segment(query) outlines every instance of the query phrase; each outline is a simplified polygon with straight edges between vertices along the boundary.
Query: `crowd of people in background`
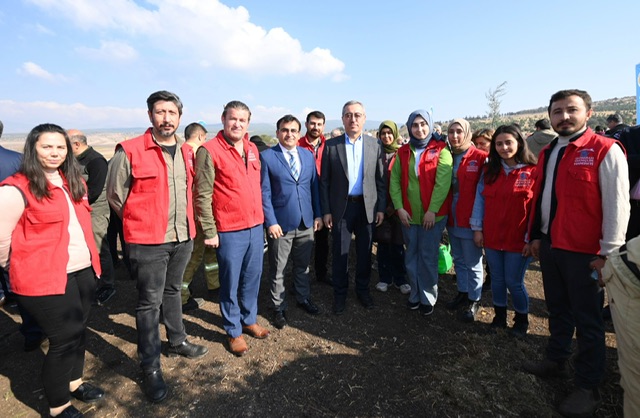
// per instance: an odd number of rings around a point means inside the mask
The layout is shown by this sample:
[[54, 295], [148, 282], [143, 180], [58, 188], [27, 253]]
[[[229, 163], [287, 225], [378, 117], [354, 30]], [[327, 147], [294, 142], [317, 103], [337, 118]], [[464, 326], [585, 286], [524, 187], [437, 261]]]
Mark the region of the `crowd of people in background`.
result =
[[[532, 259], [540, 260], [551, 335], [543, 359], [524, 363], [522, 369], [539, 377], [568, 377], [574, 331], [578, 343], [573, 365], [575, 389], [558, 406], [564, 416], [590, 416], [602, 402], [598, 389], [604, 375], [605, 335], [602, 311], [605, 282], [617, 337], [626, 416], [640, 416], [640, 361], [633, 352], [640, 341], [637, 313], [628, 310], [640, 295], [640, 127], [629, 128], [617, 113], [607, 117], [608, 131], [588, 128], [593, 111], [590, 95], [582, 90], [562, 90], [550, 97], [547, 119], [536, 121], [535, 132], [527, 137], [516, 123], [473, 132], [467, 119], [453, 119], [443, 132], [428, 110], [411, 111], [406, 122], [408, 140], [400, 137], [397, 123], [386, 119], [372, 136], [365, 131], [366, 107], [353, 99], [342, 106], [342, 125], [325, 137], [325, 115], [320, 111], [310, 112], [303, 123], [292, 115], [284, 115], [276, 124], [277, 145], [270, 147], [259, 137], [248, 137], [252, 111], [241, 101], [228, 102], [221, 115], [222, 129], [211, 137], [204, 125], [191, 122], [179, 136], [183, 105], [177, 94], [158, 90], [146, 99], [150, 126], [143, 135], [119, 143], [110, 162], [90, 146], [84, 133], [50, 124], [37, 125], [28, 135], [22, 155], [0, 147], [0, 200], [4, 203], [0, 226], [0, 261], [3, 276], [0, 303], [18, 303], [26, 350], [35, 350], [46, 337], [50, 343], [41, 374], [51, 417], [82, 417], [69, 399], [95, 403], [105, 398], [104, 390], [83, 380], [85, 331], [92, 305], [105, 305], [116, 295], [114, 262], [119, 262], [116, 238], [121, 237], [119, 247], [138, 292], [136, 308], [137, 350], [146, 398], [161, 403], [169, 393], [162, 373], [160, 323], [167, 329], [168, 355], [196, 359], [207, 355], [207, 347], [188, 341], [182, 314], [203, 307], [204, 299], [193, 296], [190, 284], [203, 262], [207, 291], [218, 300], [229, 352], [241, 357], [251, 349], [244, 336], [266, 339], [272, 332], [257, 319], [261, 277], [268, 282], [271, 324], [279, 330], [288, 325], [289, 297], [301, 311], [313, 316], [322, 313], [311, 292], [311, 280], [333, 286], [332, 314], [339, 316], [347, 311], [351, 284], [358, 302], [366, 311], [377, 308], [371, 290], [372, 249], [375, 241], [379, 281], [372, 288], [384, 293], [395, 287], [407, 298], [407, 309], [430, 316], [438, 303], [439, 247], [445, 233], [451, 246], [458, 294], [444, 305], [466, 323], [476, 322], [483, 286], [491, 289], [493, 310], [492, 329], [506, 329], [515, 338], [525, 339], [529, 328], [529, 300], [524, 276]], [[349, 272], [349, 249], [354, 244], [356, 257], [352, 281]], [[515, 315], [511, 327], [508, 323], [509, 294]], [[265, 250], [269, 268], [262, 272]]]

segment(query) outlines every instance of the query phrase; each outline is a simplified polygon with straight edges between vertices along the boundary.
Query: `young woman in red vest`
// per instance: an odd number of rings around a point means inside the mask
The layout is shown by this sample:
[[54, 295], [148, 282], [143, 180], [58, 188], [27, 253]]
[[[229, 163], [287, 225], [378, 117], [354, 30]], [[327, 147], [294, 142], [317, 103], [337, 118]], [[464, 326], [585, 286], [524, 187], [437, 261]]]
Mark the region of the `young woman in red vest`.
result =
[[447, 224], [447, 228], [456, 275], [458, 293], [455, 298], [447, 303], [446, 307], [452, 311], [462, 307], [461, 319], [466, 322], [473, 322], [479, 308], [479, 302], [481, 298], [483, 279], [482, 249], [475, 246], [469, 221], [474, 203], [478, 181], [487, 158], [487, 153], [475, 147], [471, 140], [472, 134], [469, 122], [464, 119], [454, 119], [448, 129], [448, 139], [451, 146], [453, 155], [452, 202]]
[[0, 199], [3, 203], [3, 215], [0, 221], [0, 263], [4, 268], [8, 263], [10, 254], [10, 280], [19, 304], [33, 316], [49, 339], [50, 344], [42, 369], [42, 380], [51, 416], [66, 417], [82, 417], [81, 413], [70, 404], [70, 396], [84, 402], [93, 402], [103, 399], [104, 393], [101, 389], [82, 380], [85, 354], [85, 328], [96, 290], [95, 277], [101, 273], [98, 253], [92, 233], [90, 211], [86, 188], [81, 176], [80, 168], [72, 153], [69, 138], [63, 129], [53, 123], [35, 126], [25, 141], [23, 162], [19, 172], [0, 183]]
[[528, 149], [526, 142], [520, 130], [515, 125], [499, 126], [494, 134], [489, 155], [489, 159], [477, 188], [477, 192], [471, 220], [475, 243], [480, 249], [484, 246], [488, 264], [492, 273], [492, 291], [495, 316], [492, 323], [492, 327], [507, 328], [507, 289], [511, 295], [515, 313], [515, 322], [509, 333], [518, 337], [524, 337], [528, 329], [528, 315], [529, 303], [528, 296], [524, 283], [524, 276], [531, 259], [525, 237], [536, 178], [536, 158]]

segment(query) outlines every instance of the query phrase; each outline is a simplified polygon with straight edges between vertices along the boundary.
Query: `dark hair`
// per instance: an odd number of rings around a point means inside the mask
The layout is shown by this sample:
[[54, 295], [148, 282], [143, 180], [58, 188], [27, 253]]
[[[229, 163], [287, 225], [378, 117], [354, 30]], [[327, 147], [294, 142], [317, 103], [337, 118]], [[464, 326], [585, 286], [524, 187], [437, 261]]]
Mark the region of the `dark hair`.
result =
[[301, 128], [301, 124], [299, 120], [294, 116], [290, 114], [287, 114], [278, 120], [276, 126], [278, 131], [280, 129], [280, 125], [284, 123], [297, 122], [299, 131]]
[[537, 128], [541, 130], [546, 130], [551, 129], [550, 121], [547, 119], [539, 119], [535, 124], [535, 128]]
[[518, 148], [514, 157], [516, 162], [522, 164], [536, 164], [537, 160], [536, 156], [530, 151], [521, 130], [516, 125], [503, 125], [498, 127], [493, 135], [492, 139], [487, 163], [485, 167], [485, 183], [490, 184], [496, 181], [502, 169], [502, 160], [496, 149], [496, 138], [501, 134], [510, 134], [515, 138], [518, 144]]
[[613, 114], [612, 114], [607, 117], [606, 120], [607, 123], [614, 122], [617, 124], [619, 124], [623, 123], [623, 119], [621, 115], [617, 113]]
[[592, 100], [589, 94], [585, 91], [577, 89], [570, 89], [568, 90], [563, 90], [559, 91], [552, 95], [549, 104], [548, 108], [548, 112], [550, 115], [552, 105], [554, 102], [565, 99], [571, 96], [577, 96], [583, 99], [587, 111], [591, 109], [592, 105]]
[[185, 139], [186, 140], [190, 139], [192, 136], [196, 135], [201, 132], [206, 133], [204, 134], [208, 133], [208, 132], [205, 127], [201, 124], [197, 122], [193, 122], [186, 126], [184, 133]]
[[3, 124], [1, 120], [0, 123], [0, 137], [2, 136], [3, 132], [4, 125]]
[[153, 108], [156, 102], [161, 101], [168, 101], [174, 103], [178, 109], [179, 114], [181, 117], [183, 109], [183, 105], [180, 99], [176, 94], [167, 91], [161, 90], [163, 91], [158, 91], [153, 93], [148, 97], [147, 101], [148, 111], [151, 112], [153, 111]]
[[602, 132], [606, 131], [606, 128], [600, 125], [597, 125], [594, 130], [596, 132]]
[[224, 108], [223, 110], [222, 117], [225, 118], [227, 113], [230, 109], [245, 110], [249, 113], [249, 121], [251, 117], [251, 112], [248, 106], [242, 102], [238, 101], [232, 101], [228, 103], [227, 103]]
[[25, 142], [22, 163], [19, 171], [29, 179], [29, 188], [31, 192], [39, 201], [45, 198], [50, 198], [49, 184], [38, 157], [36, 149], [36, 144], [43, 133], [57, 133], [63, 135], [65, 139], [67, 150], [66, 157], [59, 169], [66, 180], [71, 197], [76, 202], [80, 202], [87, 191], [81, 176], [81, 170], [79, 165], [72, 152], [70, 140], [65, 130], [59, 126], [54, 124], [42, 124], [33, 128], [27, 137]]
[[324, 113], [321, 112], [316, 110], [309, 113], [306, 117], [306, 122], [308, 123], [312, 117], [318, 119], [322, 119], [324, 123], [326, 120]]

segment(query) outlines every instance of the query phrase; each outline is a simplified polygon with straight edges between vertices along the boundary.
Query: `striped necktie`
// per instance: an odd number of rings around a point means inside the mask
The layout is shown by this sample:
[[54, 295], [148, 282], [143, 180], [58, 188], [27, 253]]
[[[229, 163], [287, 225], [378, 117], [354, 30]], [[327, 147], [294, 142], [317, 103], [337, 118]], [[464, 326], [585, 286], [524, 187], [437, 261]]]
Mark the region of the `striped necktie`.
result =
[[297, 166], [297, 162], [293, 152], [290, 151], [287, 153], [289, 157], [289, 166], [292, 174], [295, 180], [297, 181], [299, 176], [299, 171]]

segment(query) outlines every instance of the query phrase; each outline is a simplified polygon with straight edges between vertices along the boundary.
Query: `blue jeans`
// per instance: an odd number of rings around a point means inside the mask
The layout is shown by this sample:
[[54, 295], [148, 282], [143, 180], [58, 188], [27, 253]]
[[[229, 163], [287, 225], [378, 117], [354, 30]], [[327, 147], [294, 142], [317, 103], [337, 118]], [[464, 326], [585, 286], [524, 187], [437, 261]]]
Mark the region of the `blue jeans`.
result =
[[428, 230], [419, 225], [411, 225], [408, 227], [402, 226], [403, 234], [406, 245], [405, 256], [405, 264], [407, 275], [411, 289], [409, 300], [410, 304], [418, 302], [425, 305], [435, 306], [438, 296], [438, 267], [439, 245], [446, 222], [446, 217], [435, 223], [434, 227]]
[[468, 294], [468, 299], [472, 301], [480, 301], [483, 281], [482, 249], [476, 246], [473, 239], [461, 238], [450, 233], [449, 236], [451, 247], [451, 254], [453, 259], [458, 291]]
[[511, 295], [514, 309], [517, 313], [526, 314], [529, 312], [529, 297], [524, 282], [525, 274], [532, 257], [523, 257], [520, 253], [494, 250], [485, 248], [487, 262], [491, 271], [491, 285], [493, 301], [494, 306], [502, 307], [506, 307], [508, 303], [507, 298], [507, 289]]
[[263, 227], [261, 224], [254, 227], [234, 232], [218, 232], [219, 240], [219, 246], [217, 252], [219, 267], [220, 289], [220, 307], [223, 320], [223, 326], [228, 335], [235, 338], [242, 335], [242, 325], [254, 325], [257, 321], [257, 301], [262, 271], [264, 243]]
[[405, 253], [404, 246], [391, 243], [378, 243], [377, 248], [377, 253], [378, 269], [380, 282], [390, 284], [394, 283], [397, 287], [407, 283], [404, 262]]
[[172, 347], [181, 344], [186, 340], [186, 334], [182, 318], [181, 287], [182, 279], [186, 265], [190, 258], [193, 246], [193, 240], [182, 242], [173, 242], [155, 245], [130, 244], [129, 251], [131, 266], [134, 275], [137, 279], [138, 299], [136, 310], [136, 324], [138, 336], [138, 353], [143, 371], [148, 372], [160, 369], [161, 342], [159, 328], [160, 307], [162, 306], [162, 313], [169, 343]]

